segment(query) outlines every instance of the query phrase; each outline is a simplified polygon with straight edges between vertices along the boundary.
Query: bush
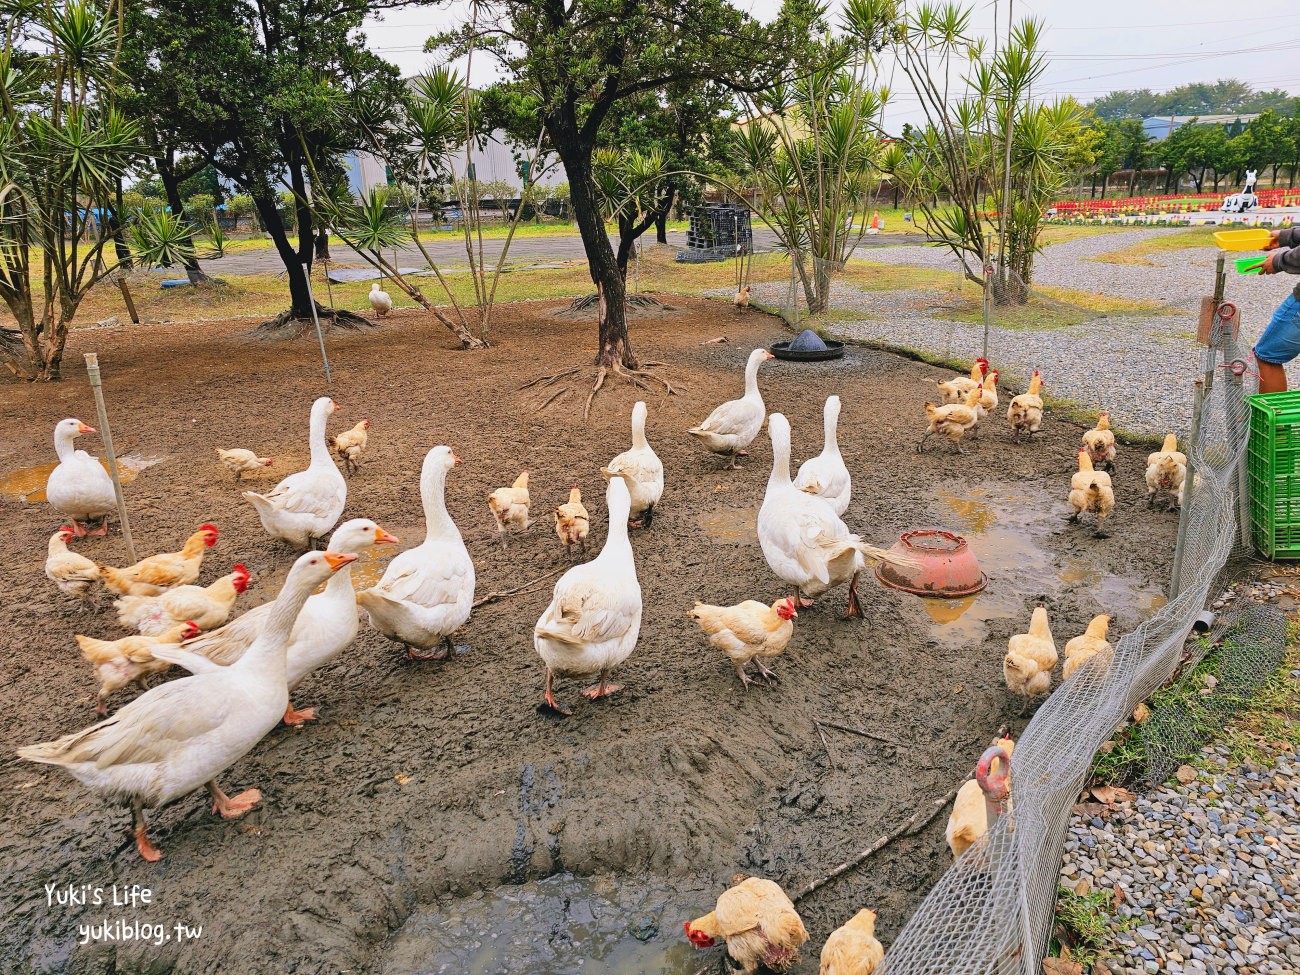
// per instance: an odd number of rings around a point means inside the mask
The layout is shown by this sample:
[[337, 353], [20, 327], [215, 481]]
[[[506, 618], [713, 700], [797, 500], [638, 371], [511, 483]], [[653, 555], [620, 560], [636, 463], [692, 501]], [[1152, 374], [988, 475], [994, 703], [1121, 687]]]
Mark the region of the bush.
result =
[[255, 208], [251, 195], [241, 193], [232, 195], [227, 201], [226, 206], [226, 212], [231, 216], [237, 218], [242, 217], [254, 212]]
[[213, 195], [205, 193], [191, 195], [184, 203], [185, 214], [192, 220], [201, 224], [205, 224], [213, 219], [213, 213], [215, 205], [215, 199]]

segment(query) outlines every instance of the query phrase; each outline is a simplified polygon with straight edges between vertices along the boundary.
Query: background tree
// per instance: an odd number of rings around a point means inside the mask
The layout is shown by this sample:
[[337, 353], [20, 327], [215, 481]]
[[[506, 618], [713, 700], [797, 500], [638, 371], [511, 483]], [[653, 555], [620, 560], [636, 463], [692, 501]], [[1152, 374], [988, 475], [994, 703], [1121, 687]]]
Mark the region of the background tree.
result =
[[1270, 109], [1288, 114], [1296, 98], [1283, 90], [1254, 91], [1248, 84], [1235, 79], [1223, 79], [1212, 83], [1192, 83], [1158, 93], [1145, 89], [1114, 91], [1096, 99], [1087, 105], [1101, 118], [1116, 121], [1128, 118], [1143, 118], [1165, 115], [1185, 115], [1202, 116], [1214, 114], [1255, 113]]
[[810, 0], [786, 0], [774, 23], [766, 27], [722, 0], [484, 0], [474, 5], [475, 23], [456, 33], [430, 39], [430, 47], [465, 50], [473, 38], [496, 56], [510, 77], [536, 93], [549, 140], [565, 167], [573, 210], [598, 296], [597, 389], [608, 371], [639, 368], [627, 331], [624, 281], [602, 217], [593, 157], [613, 107], [628, 98], [678, 85], [711, 80], [737, 90], [758, 90], [789, 70], [795, 52], [803, 46], [820, 12]]
[[117, 102], [120, 9], [82, 0], [36, 4], [9, 4], [0, 15], [4, 30], [0, 59], [0, 291], [18, 329], [0, 329], [0, 361], [21, 379], [59, 380], [62, 356], [70, 323], [87, 292], [118, 266], [116, 255], [104, 251], [121, 225], [117, 205], [123, 176], [140, 155], [139, 126], [120, 112]]
[[[347, 124], [348, 114], [335, 110], [340, 100], [365, 96], [373, 105], [396, 101], [400, 85], [396, 69], [367, 50], [359, 30], [366, 12], [392, 4], [345, 0], [299, 3], [288, 0], [151, 0], [145, 12], [155, 20], [155, 42], [147, 53], [161, 87], [148, 94], [160, 100], [179, 140], [194, 147], [224, 176], [252, 198], [257, 214], [286, 269], [291, 306], [270, 325], [300, 330], [310, 325], [312, 307], [308, 277], [315, 254], [316, 231], [311, 193], [325, 194], [343, 178], [342, 155], [365, 144], [363, 133]], [[365, 320], [339, 310], [333, 317], [338, 323], [363, 324]], [[282, 187], [291, 194], [292, 205], [287, 219], [279, 203]], [[317, 305], [317, 313], [328, 318], [330, 310]], [[318, 174], [314, 189], [307, 173]]]
[[1267, 110], [1246, 125], [1242, 135], [1246, 167], [1260, 169], [1271, 168], [1271, 180], [1276, 185], [1278, 169], [1295, 158], [1296, 148], [1293, 141], [1290, 120], [1271, 110]]

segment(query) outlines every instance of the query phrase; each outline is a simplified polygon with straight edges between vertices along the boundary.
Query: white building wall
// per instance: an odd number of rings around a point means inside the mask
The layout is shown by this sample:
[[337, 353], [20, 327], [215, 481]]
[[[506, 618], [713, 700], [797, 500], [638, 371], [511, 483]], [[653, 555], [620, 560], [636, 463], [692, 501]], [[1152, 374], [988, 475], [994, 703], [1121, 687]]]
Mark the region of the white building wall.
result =
[[[522, 180], [517, 170], [517, 163], [509, 145], [504, 140], [504, 133], [499, 131], [481, 145], [475, 145], [471, 155], [477, 180], [484, 182], [504, 181], [519, 191], [522, 187]], [[367, 193], [371, 188], [388, 184], [387, 171], [382, 161], [366, 152], [348, 156], [346, 161], [351, 189], [360, 196]], [[566, 178], [563, 168], [552, 154], [548, 161], [550, 165], [539, 176], [534, 172], [534, 184], [549, 187], [565, 182]], [[466, 160], [464, 150], [455, 152], [450, 162], [455, 179], [465, 178]]]

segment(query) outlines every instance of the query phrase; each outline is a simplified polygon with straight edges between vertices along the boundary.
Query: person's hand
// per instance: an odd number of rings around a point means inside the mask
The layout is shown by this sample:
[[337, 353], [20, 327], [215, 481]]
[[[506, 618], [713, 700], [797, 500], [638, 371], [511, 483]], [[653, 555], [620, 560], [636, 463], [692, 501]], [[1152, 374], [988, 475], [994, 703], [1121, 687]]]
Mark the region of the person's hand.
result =
[[1280, 246], [1280, 230], [1274, 229], [1269, 232], [1269, 239], [1263, 249], [1266, 250], [1271, 250]]
[[1271, 256], [1265, 258], [1259, 269], [1258, 273], [1264, 275], [1275, 274], [1277, 271]]

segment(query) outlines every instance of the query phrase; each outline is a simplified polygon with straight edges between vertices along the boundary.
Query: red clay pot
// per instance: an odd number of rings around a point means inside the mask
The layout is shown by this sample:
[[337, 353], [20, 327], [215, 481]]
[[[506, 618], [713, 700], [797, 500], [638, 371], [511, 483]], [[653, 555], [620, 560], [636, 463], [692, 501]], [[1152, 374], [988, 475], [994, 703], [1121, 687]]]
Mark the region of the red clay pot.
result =
[[966, 540], [960, 536], [943, 530], [918, 530], [903, 534], [891, 548], [892, 552], [909, 557], [915, 564], [911, 568], [882, 563], [875, 570], [877, 578], [885, 585], [920, 596], [948, 598], [966, 597], [982, 591], [988, 582]]

